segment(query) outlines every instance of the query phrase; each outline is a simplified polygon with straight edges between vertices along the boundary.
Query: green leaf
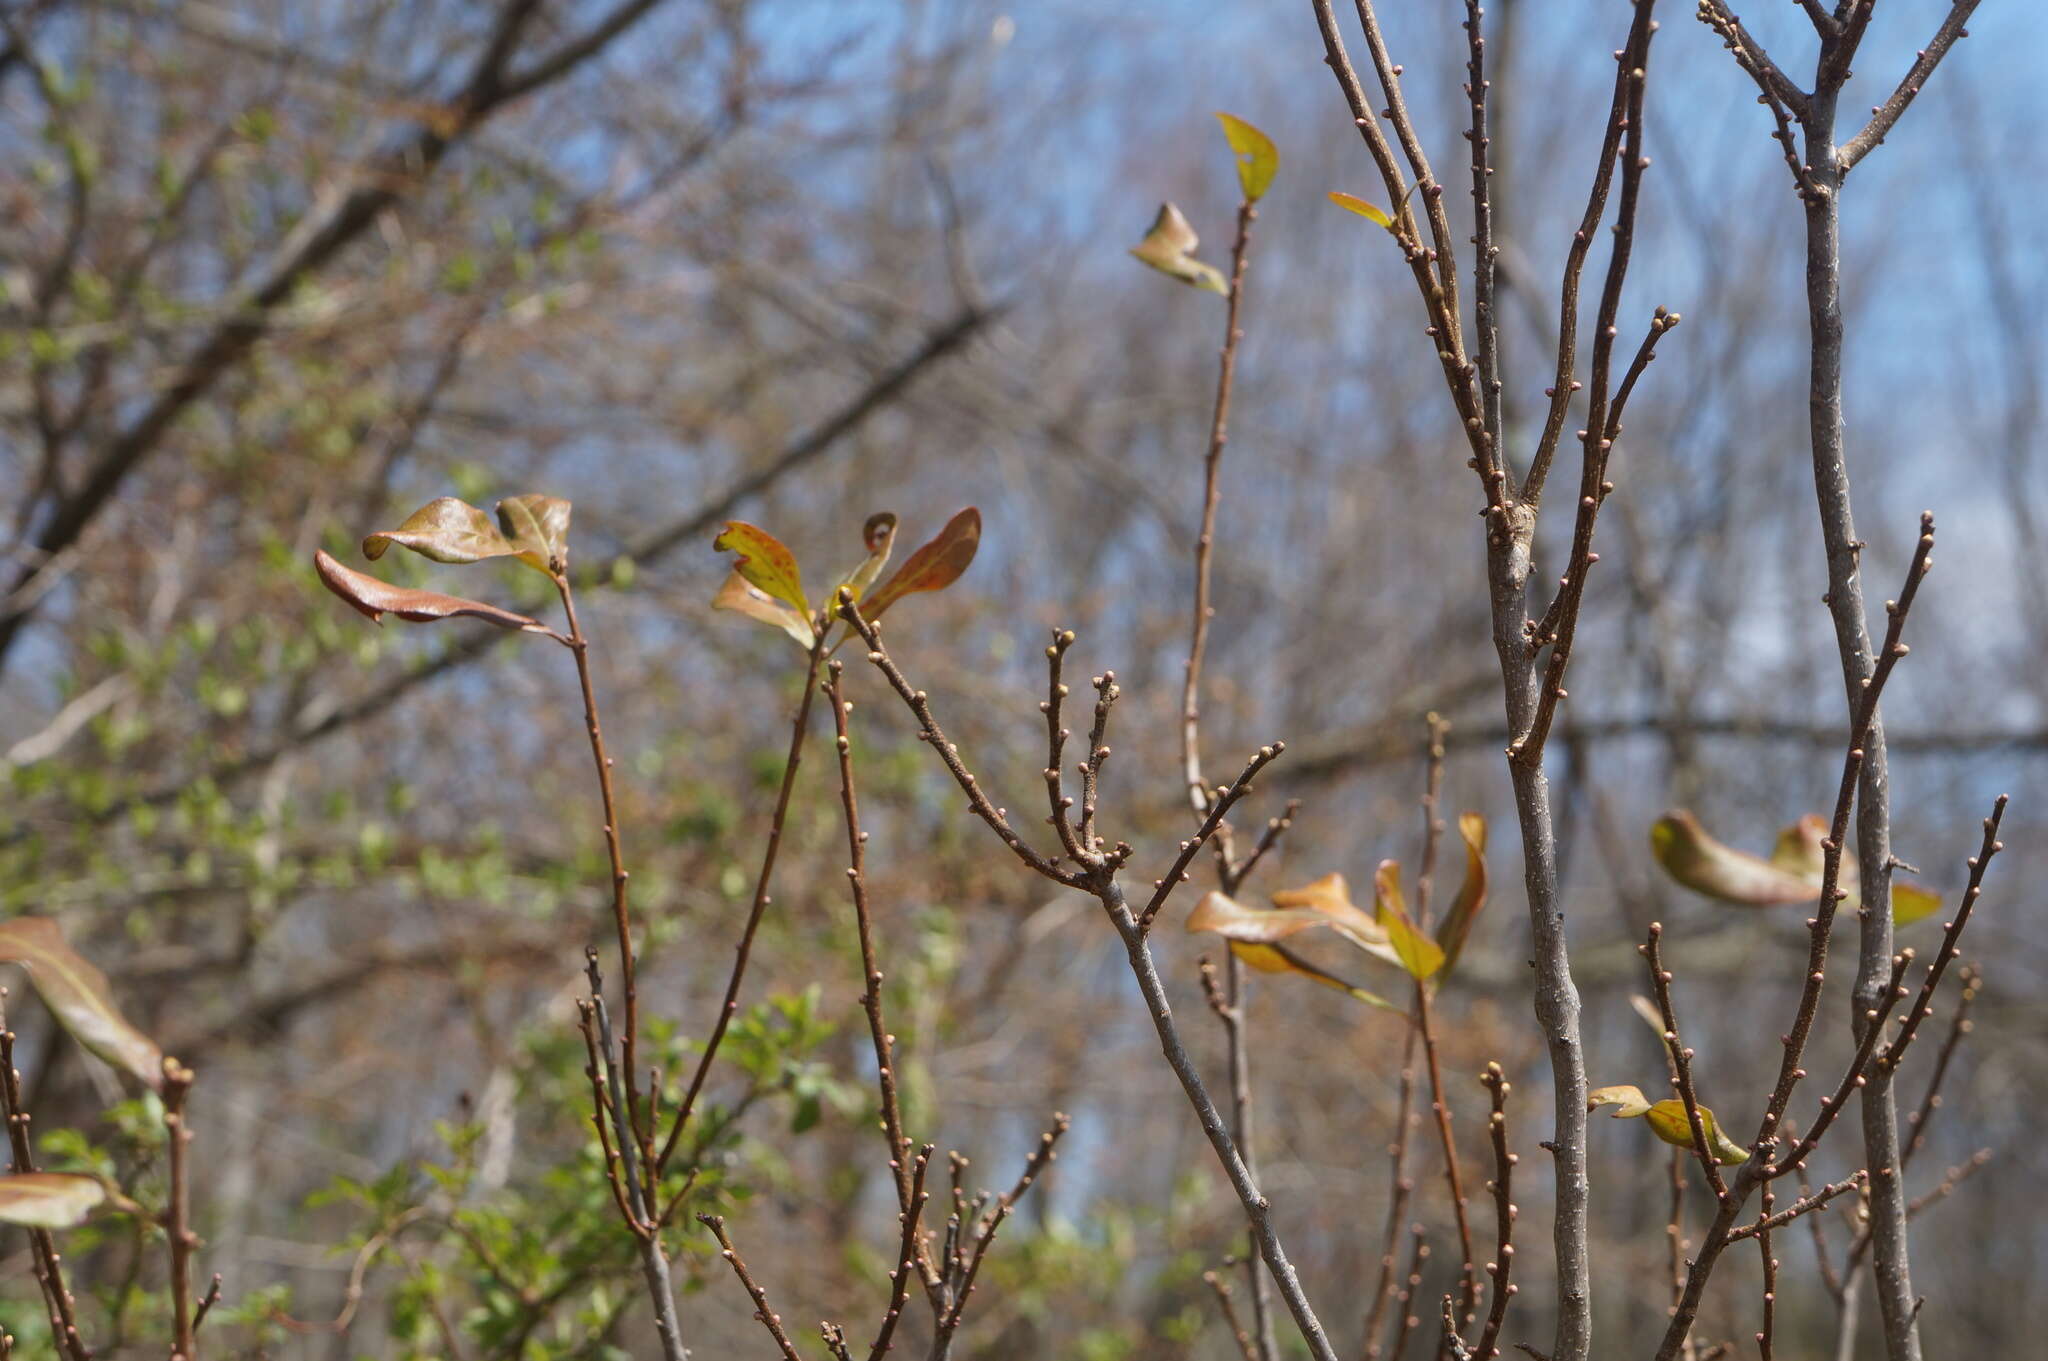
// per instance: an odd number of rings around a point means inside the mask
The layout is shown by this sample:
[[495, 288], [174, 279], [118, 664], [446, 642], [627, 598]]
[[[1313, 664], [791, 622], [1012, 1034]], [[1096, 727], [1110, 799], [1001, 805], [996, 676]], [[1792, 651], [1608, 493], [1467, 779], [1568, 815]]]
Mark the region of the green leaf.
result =
[[512, 554], [518, 551], [479, 509], [456, 497], [441, 497], [427, 503], [408, 517], [395, 529], [371, 534], [362, 540], [362, 551], [371, 561], [380, 558], [393, 543], [440, 563], [464, 564]]
[[772, 597], [749, 582], [736, 568], [730, 574], [712, 602], [713, 608], [735, 612], [771, 625], [781, 630], [808, 652], [815, 640], [809, 618], [786, 603]]
[[1403, 968], [1418, 982], [1427, 980], [1444, 965], [1445, 951], [1418, 928], [1407, 911], [1399, 880], [1399, 863], [1391, 859], [1382, 861], [1375, 875], [1375, 901], [1379, 923], [1387, 932], [1391, 946], [1399, 957]]
[[1372, 221], [1391, 233], [1396, 231], [1394, 220], [1387, 212], [1371, 202], [1350, 194], [1330, 190], [1326, 195], [1330, 201], [1338, 206]]
[[344, 566], [322, 550], [315, 554], [315, 568], [329, 590], [376, 623], [385, 612], [418, 623], [459, 616], [475, 617], [505, 628], [552, 634], [552, 630], [536, 619], [473, 600], [418, 589], [400, 588]]
[[896, 601], [909, 594], [942, 590], [958, 580], [977, 555], [982, 525], [978, 508], [967, 507], [954, 515], [934, 538], [918, 548], [884, 583], [872, 591], [860, 612], [866, 619], [875, 620]]
[[[1657, 1137], [1668, 1144], [1690, 1150], [1695, 1147], [1690, 1120], [1681, 1099], [1670, 1098], [1651, 1104], [1638, 1088], [1630, 1084], [1596, 1089], [1588, 1094], [1587, 1107], [1589, 1111], [1604, 1105], [1614, 1105], [1613, 1118], [1643, 1118]], [[1711, 1110], [1703, 1105], [1697, 1105], [1709, 1152], [1721, 1165], [1736, 1165], [1748, 1161], [1749, 1151], [1733, 1142], [1720, 1128]]]
[[1276, 147], [1265, 133], [1250, 123], [1227, 113], [1218, 112], [1216, 116], [1235, 155], [1241, 187], [1246, 201], [1255, 203], [1268, 191], [1277, 170], [1279, 159]]
[[0, 961], [20, 965], [26, 970], [37, 992], [62, 1026], [86, 1049], [159, 1091], [164, 1077], [164, 1057], [157, 1044], [125, 1020], [113, 1003], [105, 976], [69, 946], [56, 922], [46, 917], [24, 916], [0, 923]]
[[1138, 246], [1129, 252], [1145, 264], [1194, 287], [1227, 296], [1229, 287], [1224, 275], [1214, 267], [1193, 257], [1200, 241], [1186, 218], [1173, 203], [1163, 203], [1153, 224]]
[[870, 516], [863, 527], [863, 541], [867, 556], [859, 566], [842, 578], [833, 591], [835, 602], [841, 591], [849, 592], [856, 602], [873, 585], [891, 556], [898, 518], [891, 512], [881, 512]]
[[1476, 918], [1486, 903], [1488, 888], [1487, 868], [1484, 857], [1488, 827], [1483, 816], [1472, 811], [1459, 815], [1458, 830], [1466, 852], [1465, 873], [1457, 895], [1437, 929], [1436, 938], [1444, 953], [1443, 973], [1447, 976], [1456, 964]]
[[573, 503], [563, 499], [539, 494], [524, 494], [499, 501], [495, 507], [500, 527], [521, 560], [546, 574], [566, 565], [568, 557], [567, 541]]
[[714, 541], [714, 549], [735, 553], [734, 567], [744, 578], [769, 596], [786, 602], [807, 617], [811, 612], [803, 592], [798, 564], [789, 549], [765, 530], [741, 521], [729, 521]]
[[67, 1228], [81, 1224], [92, 1210], [105, 1202], [107, 1195], [104, 1185], [94, 1177], [72, 1174], [39, 1172], [0, 1175], [0, 1222], [39, 1228]]

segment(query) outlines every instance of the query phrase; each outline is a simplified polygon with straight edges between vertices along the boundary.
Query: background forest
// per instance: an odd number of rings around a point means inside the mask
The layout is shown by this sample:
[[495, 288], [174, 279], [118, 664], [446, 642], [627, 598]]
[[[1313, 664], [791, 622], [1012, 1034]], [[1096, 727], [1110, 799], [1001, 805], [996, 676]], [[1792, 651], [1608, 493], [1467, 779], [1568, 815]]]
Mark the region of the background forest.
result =
[[[1067, 667], [1084, 727], [1088, 677], [1113, 669], [1122, 694], [1103, 800], [1147, 885], [1189, 833], [1180, 682], [1224, 302], [1128, 254], [1165, 199], [1203, 236], [1202, 258], [1226, 265], [1239, 189], [1212, 112], [1240, 113], [1282, 158], [1259, 207], [1216, 540], [1202, 739], [1221, 780], [1274, 738], [1240, 839], [1299, 800], [1247, 902], [1330, 873], [1415, 864], [1430, 712], [1448, 726], [1440, 809], [1484, 814], [1494, 897], [1436, 1003], [1436, 1031], [1478, 1236], [1491, 1246], [1486, 1088], [1497, 1060], [1512, 1085], [1520, 1297], [1502, 1337], [1550, 1337], [1549, 1066], [1530, 1017], [1529, 930], [1490, 626], [1479, 502], [1399, 251], [1327, 191], [1383, 200], [1304, 4], [0, 0], [0, 914], [49, 916], [106, 973], [123, 1012], [198, 1073], [189, 1106], [200, 1289], [220, 1274], [212, 1354], [295, 1358], [655, 1356], [654, 1327], [592, 1131], [578, 1029], [586, 944], [615, 966], [605, 847], [571, 659], [470, 620], [374, 629], [327, 596], [309, 565], [442, 495], [574, 501], [575, 573], [642, 929], [638, 987], [650, 1063], [686, 1071], [725, 989], [782, 775], [804, 660], [774, 631], [710, 608], [731, 561], [711, 540], [730, 518], [770, 527], [818, 575], [854, 559], [873, 511], [900, 516], [906, 548], [977, 505], [980, 554], [959, 584], [891, 612], [889, 654], [938, 704], [977, 775], [1045, 833], [1041, 797], [1048, 632], [1078, 635]], [[1800, 207], [1755, 87], [1686, 5], [1673, 5], [1646, 104], [1642, 202], [1624, 305], [1628, 346], [1656, 304], [1683, 313], [1629, 408], [1578, 641], [1549, 744], [1574, 969], [1593, 1081], [1663, 1090], [1638, 943], [1661, 920], [1701, 1090], [1744, 1129], [1798, 993], [1807, 914], [1731, 907], [1679, 888], [1651, 858], [1651, 824], [1680, 807], [1731, 845], [1759, 850], [1835, 798], [1846, 734], [1807, 444]], [[1930, 1357], [2027, 1356], [2048, 1327], [2046, 31], [2028, 5], [1988, 3], [1881, 152], [1856, 171], [1843, 244], [1848, 430], [1873, 615], [1904, 574], [1931, 507], [1943, 526], [1887, 692], [1895, 853], [1951, 903], [2006, 792], [2004, 841], [1962, 960], [1982, 975], [1908, 1188]], [[857, 641], [842, 652], [904, 1120], [917, 1139], [971, 1156], [970, 1185], [1009, 1185], [1058, 1110], [1072, 1125], [981, 1274], [953, 1355], [978, 1361], [1238, 1356], [1209, 1269], [1244, 1290], [1244, 1221], [1086, 896], [1024, 872], [963, 812], [944, 771]], [[722, 1215], [806, 1356], [819, 1319], [871, 1319], [895, 1269], [826, 704], [814, 716], [740, 1010], [708, 1086], [690, 1214], [670, 1236], [684, 1337], [699, 1358], [770, 1355], [751, 1302], [691, 1215]], [[1253, 975], [1244, 1012], [1261, 1186], [1304, 1279], [1348, 1355], [1380, 1273], [1405, 1024], [1285, 976]], [[1630, 4], [1491, 0], [1494, 204], [1510, 431], [1540, 426], [1558, 278], [1583, 206]], [[1633, 1122], [1595, 1119], [1591, 1139], [1597, 1356], [1649, 1356], [1671, 1302], [1670, 1152]], [[151, 1101], [68, 1042], [12, 984], [15, 1060], [45, 1164], [161, 1188], [164, 1138]], [[161, 1235], [143, 1216], [104, 1215], [61, 1240], [100, 1356], [163, 1355]], [[1778, 1355], [1836, 1357], [1855, 1195], [1776, 1238]], [[1444, 169], [1462, 169], [1466, 7], [1385, 3], [1387, 39]], [[1411, 1307], [1432, 1347], [1458, 1257], [1427, 1100], [1413, 1106], [1406, 1175], [1432, 1247]], [[1209, 1013], [1197, 962], [1222, 942], [1181, 931], [1199, 875], [1152, 938], [1187, 1044], [1223, 1088], [1226, 1030]], [[1948, 6], [1887, 0], [1844, 100], [1861, 114], [1905, 70]], [[553, 599], [520, 565], [442, 567], [395, 552], [376, 571], [534, 611]], [[1753, 1355], [1758, 1268], [1750, 1251], [1709, 1289], [1696, 1354]], [[0, 1235], [0, 1324], [51, 1356], [28, 1239]], [[1831, 1083], [1851, 1051], [1846, 983], [1827, 1000], [1809, 1067]], [[1955, 1011], [1947, 992], [1900, 1082], [1911, 1108]], [[1746, 17], [1776, 51], [1814, 40], [1795, 4]], [[1544, 525], [1537, 556], [1553, 582], [1569, 546], [1569, 509]], [[1844, 1361], [1885, 1355], [1869, 1300]], [[1815, 1185], [1847, 1176], [1856, 1140], [1820, 1156]]]

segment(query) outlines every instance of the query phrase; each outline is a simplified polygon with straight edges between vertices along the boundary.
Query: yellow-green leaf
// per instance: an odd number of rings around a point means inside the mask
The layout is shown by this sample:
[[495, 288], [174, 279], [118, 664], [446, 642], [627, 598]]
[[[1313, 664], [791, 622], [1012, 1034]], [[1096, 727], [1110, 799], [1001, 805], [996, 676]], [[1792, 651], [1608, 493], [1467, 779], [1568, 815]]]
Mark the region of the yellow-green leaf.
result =
[[369, 534], [362, 542], [362, 552], [373, 561], [379, 558], [395, 543], [437, 562], [463, 564], [516, 553], [516, 549], [481, 510], [455, 497], [440, 497], [426, 504], [407, 517], [396, 529]]
[[1941, 896], [1917, 885], [1895, 880], [1892, 887], [1892, 908], [1894, 924], [1900, 926], [1909, 925], [1937, 914], [1943, 905]]
[[1241, 960], [1252, 967], [1268, 973], [1292, 973], [1344, 993], [1365, 1004], [1390, 1011], [1402, 1011], [1401, 1007], [1374, 993], [1324, 970], [1304, 959], [1280, 944], [1231, 941], [1229, 949]]
[[0, 961], [23, 966], [37, 992], [62, 1026], [85, 1048], [153, 1088], [162, 1088], [164, 1059], [158, 1046], [123, 1017], [113, 1002], [107, 980], [101, 972], [72, 949], [53, 919], [30, 916], [0, 922]]
[[[1604, 1105], [1614, 1105], [1613, 1118], [1643, 1117], [1657, 1137], [1668, 1144], [1687, 1149], [1695, 1148], [1690, 1122], [1682, 1100], [1670, 1098], [1652, 1104], [1646, 1100], [1639, 1088], [1632, 1085], [1619, 1085], [1596, 1089], [1588, 1094], [1588, 1111]], [[1709, 1150], [1718, 1163], [1735, 1166], [1748, 1160], [1749, 1152], [1732, 1141], [1720, 1128], [1711, 1110], [1700, 1104], [1698, 1110]]]
[[1162, 204], [1154, 223], [1138, 246], [1129, 252], [1148, 266], [1199, 289], [1225, 295], [1229, 292], [1228, 282], [1218, 269], [1193, 257], [1200, 242], [1191, 225], [1175, 205], [1169, 202]]
[[934, 538], [918, 548], [890, 577], [869, 594], [860, 612], [868, 620], [876, 619], [896, 601], [909, 594], [942, 590], [952, 584], [964, 573], [977, 554], [982, 525], [978, 508], [968, 507], [955, 514]]
[[1370, 220], [1390, 232], [1396, 231], [1394, 221], [1388, 213], [1369, 201], [1347, 193], [1331, 191], [1326, 195], [1330, 201], [1340, 207]]
[[524, 494], [502, 500], [495, 507], [501, 529], [522, 561], [546, 574], [558, 565], [566, 566], [568, 554], [567, 542], [573, 503], [563, 499], [539, 494]]
[[1383, 860], [1375, 875], [1375, 903], [1379, 923], [1386, 931], [1391, 945], [1405, 970], [1418, 982], [1427, 980], [1441, 968], [1445, 959], [1445, 951], [1418, 928], [1408, 913], [1399, 880], [1399, 864], [1393, 860]]
[[714, 549], [735, 553], [734, 567], [745, 579], [770, 596], [788, 603], [807, 617], [811, 609], [804, 595], [798, 565], [790, 550], [765, 530], [741, 521], [729, 521], [714, 541]]
[[93, 1177], [71, 1174], [39, 1172], [0, 1175], [0, 1221], [36, 1228], [66, 1228], [78, 1225], [107, 1198], [104, 1185]]
[[[1676, 1098], [1669, 1098], [1653, 1104], [1644, 1114], [1645, 1120], [1657, 1137], [1668, 1144], [1688, 1149], [1695, 1147], [1691, 1126], [1682, 1101]], [[1726, 1165], [1736, 1165], [1748, 1161], [1749, 1151], [1734, 1143], [1720, 1128], [1711, 1110], [1704, 1106], [1697, 1106], [1709, 1150], [1717, 1162]]]
[[1458, 831], [1466, 853], [1464, 877], [1457, 895], [1436, 931], [1436, 940], [1443, 950], [1443, 973], [1447, 976], [1454, 967], [1469, 936], [1473, 924], [1487, 900], [1488, 880], [1485, 858], [1487, 825], [1483, 815], [1467, 811], [1458, 818]]
[[1279, 161], [1277, 150], [1270, 138], [1253, 124], [1227, 113], [1217, 112], [1217, 117], [1234, 154], [1243, 195], [1247, 202], [1256, 202], [1266, 193], [1276, 173]]
[[316, 551], [314, 567], [328, 589], [374, 622], [380, 622], [383, 614], [390, 613], [408, 621], [425, 622], [460, 616], [476, 617], [505, 628], [544, 633], [553, 632], [536, 619], [474, 600], [417, 589], [397, 587], [343, 565], [323, 551]]
[[713, 608], [735, 612], [771, 625], [781, 630], [807, 651], [813, 646], [814, 636], [809, 619], [786, 603], [770, 596], [750, 583], [737, 569], [730, 573], [712, 602]]

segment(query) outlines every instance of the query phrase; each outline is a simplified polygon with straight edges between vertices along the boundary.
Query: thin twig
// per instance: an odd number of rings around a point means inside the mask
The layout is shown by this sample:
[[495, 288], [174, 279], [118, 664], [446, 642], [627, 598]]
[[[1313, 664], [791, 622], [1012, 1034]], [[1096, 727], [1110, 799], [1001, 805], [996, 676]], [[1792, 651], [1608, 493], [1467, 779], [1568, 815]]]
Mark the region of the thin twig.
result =
[[1473, 1354], [1477, 1361], [1490, 1361], [1499, 1354], [1498, 1340], [1509, 1302], [1519, 1288], [1509, 1280], [1514, 1252], [1512, 1236], [1517, 1210], [1511, 1195], [1512, 1170], [1519, 1158], [1509, 1150], [1505, 1109], [1510, 1086], [1499, 1063], [1490, 1062], [1481, 1080], [1490, 1092], [1492, 1109], [1488, 1122], [1494, 1154], [1495, 1173], [1491, 1186], [1494, 1196], [1497, 1233], [1496, 1257], [1486, 1268], [1493, 1281], [1491, 1301], [1485, 1325]]
[[723, 1216], [700, 1214], [698, 1220], [712, 1231], [720, 1246], [722, 1257], [727, 1261], [755, 1304], [755, 1317], [773, 1338], [786, 1361], [803, 1361], [782, 1327], [780, 1317], [770, 1308], [764, 1291], [754, 1279], [727, 1234]]

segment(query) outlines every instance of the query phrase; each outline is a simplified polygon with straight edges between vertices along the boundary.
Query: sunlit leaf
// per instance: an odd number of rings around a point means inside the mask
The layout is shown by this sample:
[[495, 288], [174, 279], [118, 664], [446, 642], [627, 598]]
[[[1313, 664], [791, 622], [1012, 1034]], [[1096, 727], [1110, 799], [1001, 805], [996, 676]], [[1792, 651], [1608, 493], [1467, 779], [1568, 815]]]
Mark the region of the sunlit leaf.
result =
[[[1719, 899], [1748, 906], [1817, 902], [1824, 876], [1827, 822], [1810, 813], [1780, 831], [1767, 862], [1726, 846], [1707, 835], [1690, 813], [1677, 809], [1652, 828], [1653, 849], [1660, 863], [1682, 884]], [[1942, 902], [1939, 895], [1909, 881], [1895, 878], [1891, 887], [1894, 924], [1907, 925], [1938, 913]], [[1838, 873], [1838, 887], [1845, 895], [1840, 906], [1853, 911], [1860, 905], [1860, 876], [1854, 856], [1843, 855]], [[1680, 864], [1692, 866], [1682, 874]]]
[[1395, 230], [1394, 221], [1390, 215], [1373, 203], [1353, 195], [1335, 191], [1327, 193], [1328, 199], [1338, 206], [1370, 220], [1390, 232]]
[[1271, 899], [1277, 909], [1307, 908], [1322, 914], [1337, 931], [1355, 946], [1391, 964], [1402, 967], [1402, 960], [1391, 945], [1386, 929], [1374, 917], [1352, 903], [1345, 876], [1334, 872], [1298, 888], [1274, 893]]
[[1330, 926], [1329, 918], [1307, 907], [1262, 909], [1247, 906], [1213, 889], [1201, 899], [1190, 913], [1186, 923], [1187, 931], [1215, 933], [1231, 941], [1254, 943], [1276, 942], [1308, 929]]
[[1469, 936], [1473, 924], [1487, 900], [1488, 880], [1485, 858], [1487, 825], [1483, 816], [1472, 811], [1460, 815], [1457, 828], [1466, 853], [1464, 877], [1457, 894], [1436, 931], [1436, 940], [1443, 950], [1442, 972], [1447, 976], [1454, 967]]
[[362, 552], [371, 560], [379, 559], [393, 543], [437, 562], [463, 564], [512, 554], [518, 551], [480, 509], [454, 497], [441, 497], [427, 503], [404, 520], [396, 529], [369, 534], [362, 542]]
[[1589, 1111], [1604, 1105], [1613, 1105], [1618, 1108], [1612, 1113], [1614, 1118], [1630, 1118], [1644, 1115], [1650, 1109], [1650, 1105], [1639, 1088], [1632, 1085], [1618, 1085], [1596, 1089], [1588, 1093], [1587, 1106]]
[[808, 618], [784, 602], [769, 596], [746, 580], [737, 569], [730, 573], [712, 602], [713, 608], [736, 612], [779, 628], [807, 651], [814, 645], [814, 635]]
[[1942, 908], [1942, 899], [1940, 895], [1914, 884], [1895, 880], [1892, 886], [1892, 910], [1895, 925], [1905, 926], [1936, 915]]
[[1279, 159], [1276, 147], [1265, 133], [1250, 123], [1227, 113], [1218, 112], [1216, 116], [1235, 155], [1241, 187], [1246, 201], [1256, 203], [1267, 191], [1277, 170]]
[[0, 1175], [0, 1221], [37, 1228], [68, 1228], [82, 1223], [93, 1209], [104, 1203], [107, 1197], [104, 1185], [93, 1177], [71, 1174], [39, 1172]]
[[955, 514], [935, 537], [914, 551], [885, 582], [871, 591], [860, 611], [867, 619], [874, 620], [899, 599], [909, 594], [942, 590], [958, 579], [973, 561], [978, 550], [982, 524], [978, 508], [968, 507]]
[[879, 577], [891, 556], [898, 518], [893, 513], [881, 512], [870, 516], [863, 527], [863, 541], [867, 554], [860, 566], [843, 578], [834, 591], [834, 599], [843, 591], [849, 592], [857, 602]]
[[58, 1021], [85, 1048], [153, 1088], [161, 1088], [164, 1062], [160, 1047], [123, 1018], [113, 1002], [105, 976], [70, 947], [56, 923], [49, 918], [26, 916], [0, 923], [0, 961], [23, 966], [38, 993]]
[[[1682, 1101], [1674, 1097], [1650, 1104], [1639, 1089], [1631, 1084], [1598, 1088], [1588, 1094], [1587, 1107], [1589, 1111], [1604, 1105], [1614, 1105], [1613, 1118], [1643, 1117], [1660, 1141], [1690, 1150], [1695, 1146], [1690, 1123]], [[1724, 1165], [1736, 1165], [1748, 1160], [1749, 1152], [1732, 1141], [1720, 1128], [1711, 1110], [1703, 1105], [1697, 1107], [1708, 1146], [1716, 1161]]]
[[1252, 967], [1268, 973], [1292, 973], [1344, 993], [1368, 1005], [1392, 1011], [1399, 1011], [1403, 1008], [1374, 993], [1322, 969], [1297, 955], [1283, 945], [1251, 943], [1234, 941], [1230, 945], [1233, 954]]
[[1227, 294], [1229, 290], [1224, 274], [1214, 267], [1193, 257], [1200, 241], [1186, 218], [1173, 203], [1163, 203], [1153, 224], [1138, 246], [1131, 249], [1130, 253], [1147, 265], [1194, 287], [1220, 294]]
[[1657, 821], [1651, 832], [1653, 856], [1672, 878], [1688, 888], [1719, 900], [1743, 906], [1765, 906], [1818, 900], [1818, 884], [1777, 864], [1727, 846], [1709, 835], [1689, 811], [1675, 810]]
[[475, 617], [505, 628], [548, 633], [552, 631], [533, 618], [478, 601], [422, 590], [398, 587], [344, 566], [323, 551], [316, 551], [315, 567], [327, 588], [374, 622], [387, 612], [416, 623], [460, 616]]
[[743, 577], [768, 595], [789, 604], [808, 617], [810, 609], [803, 592], [798, 564], [788, 548], [767, 531], [741, 521], [729, 521], [714, 541], [714, 549], [735, 553], [734, 567]]
[[[1690, 1124], [1683, 1102], [1676, 1098], [1669, 1098], [1653, 1104], [1644, 1115], [1645, 1120], [1657, 1137], [1668, 1144], [1688, 1149], [1695, 1147]], [[1709, 1150], [1717, 1162], [1725, 1165], [1736, 1165], [1748, 1161], [1749, 1151], [1734, 1143], [1719, 1127], [1711, 1110], [1704, 1106], [1697, 1106]]]
[[563, 499], [539, 494], [524, 494], [499, 501], [495, 510], [504, 534], [522, 561], [543, 572], [550, 572], [557, 565], [565, 565], [567, 561], [567, 542], [573, 503]]
[[1443, 948], [1421, 931], [1408, 914], [1400, 883], [1398, 861], [1383, 860], [1375, 873], [1375, 903], [1379, 923], [1387, 932], [1390, 944], [1399, 957], [1402, 966], [1417, 982], [1427, 980], [1443, 966], [1446, 957]]

